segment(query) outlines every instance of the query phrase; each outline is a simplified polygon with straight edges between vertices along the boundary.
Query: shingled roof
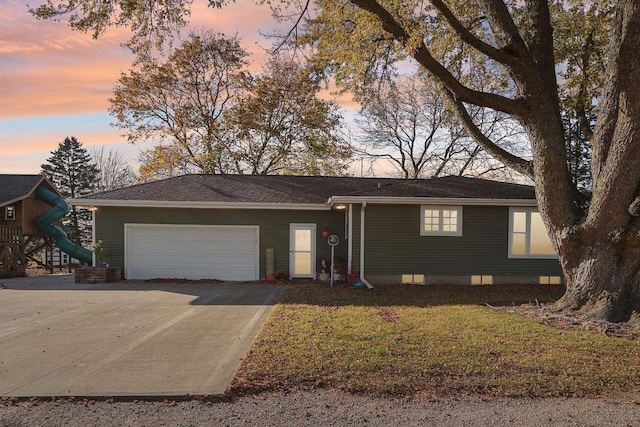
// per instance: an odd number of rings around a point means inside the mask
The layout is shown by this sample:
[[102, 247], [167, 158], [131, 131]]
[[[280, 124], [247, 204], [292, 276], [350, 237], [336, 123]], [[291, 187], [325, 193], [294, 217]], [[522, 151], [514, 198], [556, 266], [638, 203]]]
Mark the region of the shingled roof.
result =
[[78, 204], [85, 204], [91, 201], [184, 202], [296, 204], [326, 204], [330, 197], [340, 196], [363, 197], [437, 198], [468, 199], [512, 199], [525, 200], [536, 199], [533, 186], [522, 185], [479, 179], [454, 176], [417, 180], [409, 180], [384, 178], [324, 177], [300, 176], [202, 175], [185, 175], [90, 195], [74, 201]]
[[10, 204], [28, 197], [45, 178], [40, 175], [24, 175], [0, 174], [0, 207]]

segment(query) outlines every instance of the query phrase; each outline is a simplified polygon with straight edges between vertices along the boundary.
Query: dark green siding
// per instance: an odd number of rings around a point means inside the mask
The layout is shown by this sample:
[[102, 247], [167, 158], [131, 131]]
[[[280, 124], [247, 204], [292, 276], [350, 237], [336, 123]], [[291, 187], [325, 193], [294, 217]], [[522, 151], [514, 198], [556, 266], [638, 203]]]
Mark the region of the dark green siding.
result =
[[[420, 236], [420, 205], [383, 205], [369, 204], [366, 209], [365, 224], [365, 267], [367, 275], [390, 275], [413, 274], [438, 275], [472, 275], [517, 276], [562, 275], [558, 261], [546, 259], [508, 259], [508, 237], [509, 207], [463, 206], [463, 236]], [[265, 248], [274, 248], [275, 268], [289, 270], [289, 223], [315, 223], [317, 227], [317, 259], [330, 257], [330, 248], [321, 234], [326, 222], [332, 233], [341, 237], [335, 255], [347, 259], [347, 242], [345, 230], [345, 212], [335, 211], [258, 210], [138, 208], [100, 207], [96, 212], [96, 238], [102, 241], [109, 264], [124, 266], [124, 223], [230, 225], [256, 225], [260, 227], [260, 277], [265, 276]], [[353, 265], [355, 270], [359, 270], [360, 224], [361, 205], [354, 204], [352, 208], [353, 230]]]
[[274, 248], [275, 270], [289, 270], [289, 223], [315, 223], [317, 227], [317, 258], [329, 258], [330, 248], [327, 243], [327, 239], [321, 235], [323, 227], [327, 224], [333, 234], [337, 234], [342, 240], [336, 251], [336, 255], [346, 259], [346, 243], [344, 239], [344, 213], [333, 211], [302, 211], [280, 210], [190, 209], [101, 207], [96, 212], [96, 239], [102, 241], [106, 254], [105, 260], [112, 265], [124, 266], [124, 223], [167, 224], [232, 225], [256, 225], [260, 227], [260, 277], [265, 277], [265, 248]]
[[[509, 207], [491, 207], [463, 206], [463, 236], [420, 236], [420, 205], [370, 205], [366, 207], [365, 228], [365, 268], [367, 274], [376, 275], [409, 274], [444, 275], [467, 275], [478, 274], [510, 276], [562, 275], [558, 261], [553, 259], [508, 259], [508, 239]], [[360, 210], [359, 206], [354, 212], [354, 225], [356, 210], [359, 219]], [[359, 232], [354, 227], [354, 235]], [[354, 246], [354, 254], [359, 250]]]

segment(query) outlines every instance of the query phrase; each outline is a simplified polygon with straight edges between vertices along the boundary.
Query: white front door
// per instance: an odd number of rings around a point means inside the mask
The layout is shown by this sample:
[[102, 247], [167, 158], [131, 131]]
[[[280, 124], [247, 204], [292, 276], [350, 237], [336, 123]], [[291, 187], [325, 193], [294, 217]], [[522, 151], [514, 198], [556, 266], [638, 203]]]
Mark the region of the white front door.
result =
[[316, 237], [316, 224], [290, 224], [290, 274], [292, 278], [315, 278], [316, 263], [315, 259]]

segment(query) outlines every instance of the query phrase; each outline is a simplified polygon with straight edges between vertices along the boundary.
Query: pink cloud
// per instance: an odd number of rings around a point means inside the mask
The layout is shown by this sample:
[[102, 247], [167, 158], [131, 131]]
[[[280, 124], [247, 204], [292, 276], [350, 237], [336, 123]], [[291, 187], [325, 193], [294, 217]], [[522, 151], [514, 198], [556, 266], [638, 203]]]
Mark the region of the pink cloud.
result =
[[90, 35], [72, 31], [61, 23], [36, 20], [28, 13], [25, 1], [11, 1], [0, 5], [0, 83], [0, 95], [4, 101], [0, 105], [0, 118], [72, 114], [105, 111], [111, 89], [120, 71], [128, 68], [132, 57], [119, 46], [127, 31], [119, 30], [99, 40], [93, 40]]
[[[0, 119], [26, 116], [72, 114], [106, 111], [113, 86], [120, 73], [129, 69], [133, 56], [120, 46], [129, 38], [129, 30], [121, 28], [109, 28], [104, 36], [95, 41], [91, 35], [73, 31], [63, 22], [39, 21], [28, 13], [26, 0], [4, 0], [0, 6], [0, 94], [4, 102], [0, 105]], [[264, 54], [262, 48], [268, 46], [257, 32], [258, 28], [271, 29], [274, 24], [267, 7], [241, 2], [219, 9], [206, 8], [206, 2], [200, 1], [192, 6], [191, 28], [206, 28], [229, 34], [240, 33], [245, 48], [254, 53], [253, 61], [260, 61]], [[35, 6], [42, 1], [30, 1]]]
[[[79, 128], [68, 134], [58, 131], [47, 131], [37, 130], [22, 133], [19, 139], [12, 135], [5, 135], [0, 138], [0, 143], [3, 160], [7, 157], [44, 151], [49, 152], [56, 149], [59, 143], [63, 141], [66, 136], [74, 136], [86, 147], [110, 143], [119, 142], [126, 144], [117, 129], [108, 128], [104, 129], [91, 130]], [[19, 140], [19, 144], [14, 142]]]
[[[38, 21], [28, 13], [27, 2], [32, 6], [40, 5], [45, 0], [0, 0], [0, 116], [0, 121], [5, 120], [0, 138], [0, 154], [4, 173], [7, 168], [17, 171], [36, 173], [40, 165], [66, 136], [74, 135], [86, 146], [108, 144], [133, 154], [139, 148], [133, 149], [119, 135], [119, 130], [109, 126], [109, 118], [106, 113], [114, 84], [121, 72], [127, 72], [134, 57], [120, 45], [130, 37], [127, 28], [111, 28], [97, 41], [90, 35], [71, 30], [64, 22]], [[265, 49], [272, 46], [273, 41], [264, 38], [262, 34], [272, 33], [278, 27], [268, 7], [241, 0], [220, 9], [208, 9], [206, 0], [196, 0], [192, 8], [191, 28], [212, 30], [230, 35], [238, 33], [244, 46], [251, 54], [251, 71], [257, 71], [266, 60]], [[99, 123], [83, 124], [85, 114], [103, 114], [105, 118]], [[340, 96], [335, 101], [347, 108], [355, 108], [349, 96]], [[37, 119], [48, 115], [57, 125], [51, 126]], [[328, 91], [322, 94], [326, 99], [336, 99]], [[283, 31], [287, 31], [289, 23], [278, 26]], [[10, 121], [12, 129], [6, 129]]]
[[[129, 70], [133, 56], [120, 45], [127, 40], [130, 34], [126, 28], [109, 28], [101, 38], [94, 40], [91, 35], [73, 31], [63, 22], [39, 21], [28, 13], [27, 0], [3, 0], [0, 10], [0, 95], [4, 101], [0, 105], [0, 118], [75, 114], [106, 111], [113, 86], [120, 73]], [[198, 1], [193, 4], [191, 18], [191, 28], [198, 29], [205, 28], [228, 34], [239, 34], [246, 49], [251, 52], [251, 71], [257, 71], [266, 60], [265, 48], [270, 47], [274, 41], [265, 39], [261, 34], [270, 33], [277, 29], [287, 32], [289, 23], [276, 23], [268, 7], [257, 5], [247, 1], [239, 1], [219, 9], [208, 8], [205, 1]], [[348, 100], [342, 98], [338, 101], [346, 106], [352, 106]], [[38, 5], [43, 0], [31, 0], [32, 6]]]

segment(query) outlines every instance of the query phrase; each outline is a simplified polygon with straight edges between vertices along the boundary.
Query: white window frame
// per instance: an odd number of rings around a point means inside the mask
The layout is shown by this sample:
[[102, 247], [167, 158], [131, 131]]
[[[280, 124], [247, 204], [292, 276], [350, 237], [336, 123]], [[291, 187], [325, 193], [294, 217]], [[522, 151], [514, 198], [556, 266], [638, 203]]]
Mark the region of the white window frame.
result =
[[[290, 223], [289, 232], [289, 269], [291, 278], [316, 278], [317, 270], [316, 260], [317, 244], [316, 240], [317, 232], [317, 225], [314, 223]], [[310, 274], [295, 274], [295, 252], [296, 254], [295, 245], [295, 231], [296, 229], [309, 230], [311, 239], [310, 244], [310, 259], [311, 263], [310, 267], [311, 269]]]
[[[462, 236], [463, 206], [433, 205], [421, 205], [420, 222], [420, 236]], [[425, 210], [438, 210], [440, 219], [439, 224], [439, 231], [430, 231], [425, 230]], [[442, 231], [443, 223], [443, 211], [457, 211], [457, 229], [454, 231]]]
[[[5, 220], [9, 221], [13, 221], [16, 220], [16, 207], [13, 205], [9, 206], [5, 206]], [[11, 215], [10, 213], [11, 211]]]
[[[509, 212], [509, 223], [508, 246], [508, 258], [521, 259], [558, 259], [557, 254], [530, 254], [531, 242], [531, 213], [538, 213], [537, 208], [521, 207], [510, 207]], [[525, 246], [525, 254], [513, 254], [514, 220], [514, 213], [526, 213]]]

